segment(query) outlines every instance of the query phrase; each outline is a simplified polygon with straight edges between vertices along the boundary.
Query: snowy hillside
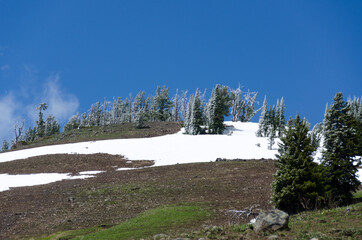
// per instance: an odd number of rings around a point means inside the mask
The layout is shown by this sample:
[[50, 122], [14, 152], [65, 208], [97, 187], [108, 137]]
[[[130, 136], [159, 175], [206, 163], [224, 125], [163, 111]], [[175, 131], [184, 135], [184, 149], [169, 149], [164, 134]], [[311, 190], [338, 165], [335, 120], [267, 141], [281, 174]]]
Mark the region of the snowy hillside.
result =
[[[268, 139], [264, 138], [256, 137], [256, 132], [258, 128], [258, 123], [225, 122], [227, 128], [223, 135], [186, 135], [181, 132], [174, 134], [159, 137], [147, 138], [106, 140], [69, 144], [49, 146], [10, 152], [0, 154], [0, 162], [11, 161], [36, 156], [51, 154], [83, 154], [106, 153], [116, 155], [121, 155], [130, 160], [155, 160], [154, 166], [158, 166], [198, 162], [207, 162], [214, 161], [218, 158], [237, 159], [274, 159], [277, 152], [277, 146], [278, 138], [272, 150], [268, 150]], [[71, 176], [66, 174], [47, 174], [15, 175], [0, 174], [0, 191], [8, 190], [10, 187], [36, 185], [66, 179], [75, 179]], [[92, 174], [85, 174], [80, 178], [92, 177]], [[360, 171], [360, 181], [361, 179], [362, 171]]]
[[13, 160], [49, 154], [58, 154], [62, 153], [75, 154], [83, 154], [104, 153], [122, 155], [131, 160], [155, 160], [155, 166], [169, 165], [181, 163], [202, 162], [214, 161], [218, 158], [225, 158], [232, 159], [236, 158], [249, 159], [259, 159], [263, 158], [274, 159], [277, 152], [276, 147], [276, 143], [273, 150], [268, 150], [267, 145], [267, 138], [262, 138], [256, 137], [255, 133], [258, 128], [258, 123], [224, 122], [228, 126], [223, 135], [184, 135], [181, 130], [179, 133], [158, 137], [148, 138], [107, 140], [68, 144], [42, 147], [11, 152], [0, 154], [0, 162], [12, 161]]

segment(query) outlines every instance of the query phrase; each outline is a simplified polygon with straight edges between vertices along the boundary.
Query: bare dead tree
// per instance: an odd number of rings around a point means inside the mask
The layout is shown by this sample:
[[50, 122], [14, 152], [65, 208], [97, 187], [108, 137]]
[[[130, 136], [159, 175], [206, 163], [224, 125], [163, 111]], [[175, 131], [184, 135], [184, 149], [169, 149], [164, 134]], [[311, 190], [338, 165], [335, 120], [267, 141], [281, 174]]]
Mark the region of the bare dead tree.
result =
[[[232, 119], [233, 123], [238, 121], [241, 114], [243, 111], [243, 114], [247, 113], [247, 108], [249, 107], [253, 107], [256, 102], [256, 99], [258, 92], [242, 91], [242, 90], [239, 84], [239, 86], [236, 90], [231, 90], [231, 111]], [[254, 111], [250, 115], [254, 116], [255, 114], [258, 110], [252, 110]]]
[[22, 138], [24, 126], [24, 119], [20, 125], [19, 122], [16, 122], [14, 126], [15, 140], [15, 144], [17, 144]]

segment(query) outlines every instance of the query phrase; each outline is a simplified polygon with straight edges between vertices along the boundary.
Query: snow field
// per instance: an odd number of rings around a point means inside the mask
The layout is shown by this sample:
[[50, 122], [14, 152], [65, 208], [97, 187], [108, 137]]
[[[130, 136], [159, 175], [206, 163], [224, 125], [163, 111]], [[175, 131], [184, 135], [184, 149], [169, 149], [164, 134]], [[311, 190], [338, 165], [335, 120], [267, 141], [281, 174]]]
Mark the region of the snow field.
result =
[[[216, 158], [226, 158], [231, 159], [235, 158], [250, 159], [256, 159], [267, 158], [274, 159], [278, 149], [268, 150], [268, 145], [267, 138], [260, 138], [256, 137], [255, 133], [258, 127], [258, 123], [224, 122], [228, 126], [224, 135], [184, 135], [181, 130], [179, 133], [164, 136], [149, 138], [106, 140], [58, 145], [35, 148], [4, 153], [0, 154], [0, 162], [11, 161], [36, 156], [51, 154], [83, 154], [106, 153], [116, 155], [121, 155], [130, 160], [154, 160], [156, 166], [168, 165], [197, 162], [207, 162], [216, 160]], [[275, 143], [274, 147], [278, 146]]]

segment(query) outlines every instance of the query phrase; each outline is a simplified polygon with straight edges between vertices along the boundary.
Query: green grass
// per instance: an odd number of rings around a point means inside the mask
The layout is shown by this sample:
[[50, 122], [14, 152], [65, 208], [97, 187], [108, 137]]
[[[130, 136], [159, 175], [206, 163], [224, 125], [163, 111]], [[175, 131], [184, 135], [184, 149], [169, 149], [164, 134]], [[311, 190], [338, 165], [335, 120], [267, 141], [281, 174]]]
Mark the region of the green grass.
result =
[[359, 191], [355, 193], [354, 196], [355, 199], [359, 199], [362, 198], [362, 191]]
[[95, 239], [105, 239], [109, 240], [116, 239], [131, 239], [148, 238], [160, 233], [179, 233], [179, 231], [185, 230], [194, 224], [207, 219], [212, 215], [203, 207], [193, 204], [189, 204], [187, 205], [172, 205], [160, 207], [147, 211], [138, 215], [138, 216], [113, 227], [106, 229], [98, 227], [80, 230], [68, 231], [56, 234], [42, 239], [43, 240], [58, 239], [76, 239], [80, 240]]

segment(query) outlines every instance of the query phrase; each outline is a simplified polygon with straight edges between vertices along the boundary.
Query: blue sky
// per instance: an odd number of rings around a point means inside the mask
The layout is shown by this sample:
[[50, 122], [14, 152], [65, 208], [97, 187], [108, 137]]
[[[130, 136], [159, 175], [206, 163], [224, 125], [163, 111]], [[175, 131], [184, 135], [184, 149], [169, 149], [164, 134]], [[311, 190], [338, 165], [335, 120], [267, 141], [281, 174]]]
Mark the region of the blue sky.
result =
[[259, 92], [259, 102], [266, 95], [269, 103], [275, 103], [277, 98], [284, 97], [288, 116], [294, 116], [298, 112], [313, 124], [322, 121], [326, 103], [332, 101], [336, 92], [342, 92], [345, 97], [362, 96], [362, 1], [183, 1], [84, 1], [80, 0], [44, 1], [22, 1], [0, 0], [0, 140], [13, 138], [12, 127], [16, 120], [26, 119], [30, 122], [36, 119], [36, 105], [43, 101], [49, 104], [48, 113], [53, 113], [63, 124], [73, 113], [86, 111], [92, 103], [119, 96], [126, 97], [131, 92], [134, 97], [141, 89], [153, 95], [156, 87], [164, 85], [169, 86], [172, 95], [176, 89], [193, 91], [197, 88], [210, 90], [218, 83], [235, 88], [240, 84], [246, 89]]

